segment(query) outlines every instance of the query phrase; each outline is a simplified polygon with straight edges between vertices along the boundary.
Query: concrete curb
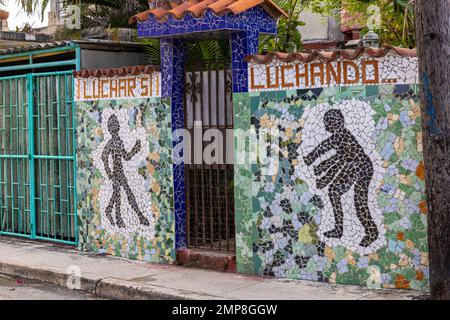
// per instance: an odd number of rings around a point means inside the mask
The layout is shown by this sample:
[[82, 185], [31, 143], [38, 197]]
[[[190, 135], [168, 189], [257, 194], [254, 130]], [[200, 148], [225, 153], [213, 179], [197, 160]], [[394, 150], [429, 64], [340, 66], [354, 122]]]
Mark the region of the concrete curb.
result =
[[108, 278], [100, 281], [96, 289], [96, 294], [100, 297], [113, 299], [130, 300], [128, 299], [137, 300], [212, 300], [221, 299], [223, 298], [207, 295], [202, 295], [197, 293], [166, 288], [155, 286], [144, 285], [137, 283], [119, 279], [112, 278]]
[[[87, 293], [98, 298], [132, 300], [247, 300], [276, 300], [281, 299], [300, 300], [410, 300], [421, 296], [425, 293], [408, 290], [388, 289], [372, 290], [358, 286], [344, 286], [300, 280], [278, 279], [266, 277], [188, 268], [180, 266], [148, 263], [113, 257], [105, 257], [93, 254], [87, 254], [50, 245], [16, 241], [3, 241], [0, 236], [0, 273], [18, 280], [24, 279], [24, 286], [34, 281], [65, 289], [64, 292], [78, 282], [80, 286], [73, 292]], [[78, 278], [73, 277], [77, 270], [82, 275]]]
[[[208, 295], [204, 295], [192, 292], [141, 284], [136, 282], [113, 278], [99, 278], [84, 276], [80, 278], [81, 286], [80, 291], [88, 292], [100, 298], [124, 300], [189, 300], [224, 299], [220, 297]], [[56, 269], [30, 266], [12, 264], [0, 262], [0, 273], [10, 276], [47, 283], [61, 287], [67, 288], [68, 275], [60, 270]]]
[[[10, 276], [16, 277], [48, 283], [58, 286], [63, 287], [67, 287], [67, 281], [68, 277], [67, 274], [57, 269], [45, 268], [39, 267], [39, 268], [30, 266], [16, 265], [5, 263], [0, 263], [0, 273]], [[81, 290], [83, 291], [94, 292], [96, 284], [92, 279], [82, 278], [81, 281]]]

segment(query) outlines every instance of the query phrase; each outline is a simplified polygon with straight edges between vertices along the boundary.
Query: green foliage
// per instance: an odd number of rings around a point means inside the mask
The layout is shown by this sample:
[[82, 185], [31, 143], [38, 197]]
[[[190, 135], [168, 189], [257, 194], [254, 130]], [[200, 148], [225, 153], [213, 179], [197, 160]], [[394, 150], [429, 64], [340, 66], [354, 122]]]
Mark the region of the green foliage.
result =
[[[110, 29], [112, 35], [117, 34], [118, 28], [130, 28], [129, 22], [129, 18], [137, 13], [147, 10], [149, 5], [147, 0], [63, 0], [62, 4], [64, 8], [70, 5], [80, 5], [82, 18], [81, 25], [82, 30], [98, 27]], [[220, 60], [228, 58], [230, 50], [228, 42], [219, 40], [206, 40], [198, 42], [190, 42], [187, 44], [188, 48], [188, 61], [209, 60]], [[160, 54], [159, 41], [152, 39], [135, 39], [139, 42], [144, 43], [147, 47], [147, 52], [150, 64], [160, 65]], [[49, 0], [19, 0], [24, 11], [31, 13], [40, 8], [44, 12]], [[78, 30], [72, 30], [65, 28], [57, 35], [57, 39], [80, 39], [82, 31]], [[151, 4], [159, 6], [163, 5], [166, 0]]]
[[148, 0], [67, 0], [63, 0], [63, 6], [74, 5], [80, 5], [81, 9], [82, 23], [82, 28], [98, 27], [119, 28], [130, 28], [129, 19], [135, 14], [143, 11], [148, 10]]
[[[118, 29], [135, 27], [129, 24], [129, 18], [133, 15], [148, 9], [148, 4], [146, 0], [81, 0], [62, 0], [62, 6], [65, 7], [72, 5], [79, 5], [81, 12], [81, 29], [84, 30], [92, 28], [99, 28], [108, 29], [113, 38], [118, 36], [119, 32]], [[82, 31], [65, 28], [56, 35], [56, 39], [81, 39]]]
[[[301, 35], [297, 28], [303, 25], [299, 18], [301, 12], [307, 10], [327, 16], [335, 16], [339, 21], [343, 7], [351, 15], [355, 16], [351, 23], [366, 26], [367, 22], [371, 17], [372, 13], [368, 10], [369, 6], [374, 5], [380, 7], [381, 24], [380, 29], [375, 30], [380, 36], [382, 44], [413, 48], [416, 43], [414, 25], [414, 0], [275, 0], [274, 2], [288, 13], [289, 19], [280, 19], [278, 30], [278, 35], [274, 37], [264, 37], [260, 45], [262, 50], [290, 52], [296, 51], [302, 49]], [[368, 30], [367, 26], [361, 31], [365, 34]]]
[[[355, 24], [366, 26], [368, 21], [373, 13], [367, 11], [370, 6], [376, 6], [380, 7], [381, 24], [380, 28], [375, 30], [380, 36], [382, 45], [391, 45], [411, 48], [415, 47], [416, 42], [414, 26], [414, 0], [343, 0], [341, 5], [348, 11], [350, 15], [354, 15], [356, 17], [351, 21]], [[332, 6], [336, 5], [339, 0], [326, 0], [327, 6], [325, 12]], [[368, 31], [367, 27], [364, 27], [363, 33]], [[330, 15], [333, 12], [328, 11]]]
[[[302, 49], [302, 37], [298, 27], [305, 25], [300, 19], [301, 12], [307, 10], [327, 16], [332, 15], [339, 19], [342, 7], [356, 18], [351, 22], [365, 26], [371, 14], [367, 12], [370, 5], [377, 5], [381, 11], [381, 28], [375, 31], [380, 35], [382, 44], [409, 47], [415, 47], [414, 20], [414, 0], [274, 0], [275, 3], [287, 13], [288, 18], [280, 18], [277, 36], [261, 36], [260, 50], [294, 52]], [[101, 27], [110, 29], [121, 28], [129, 28], [129, 17], [137, 13], [148, 9], [148, 0], [81, 0], [82, 29]], [[229, 56], [229, 44], [224, 41], [214, 40], [209, 40], [188, 44], [189, 54], [188, 59], [223, 59]], [[26, 12], [31, 13], [40, 9], [42, 17], [49, 0], [16, 0]], [[149, 57], [153, 64], [159, 61], [159, 40], [143, 40], [148, 46]], [[80, 31], [64, 30], [59, 37], [74, 38], [80, 37]], [[63, 6], [80, 4], [80, 0], [63, 0]], [[168, 5], [168, 0], [156, 0], [151, 4], [159, 6]], [[366, 27], [363, 32], [367, 31]], [[0, 4], [4, 1], [0, 0]]]
[[[144, 11], [148, 9], [148, 0], [61, 0], [62, 7], [66, 7], [70, 5], [80, 5], [83, 17], [82, 22], [83, 27], [104, 26], [108, 26], [118, 28], [125, 28], [130, 27], [128, 22], [130, 17], [134, 14]], [[45, 11], [50, 1], [48, 0], [16, 0], [24, 11], [29, 14], [38, 11], [40, 12], [41, 19], [43, 19]]]
[[[203, 40], [205, 41], [191, 42], [187, 42], [187, 50], [188, 54], [187, 59], [188, 64], [193, 63], [200, 61], [225, 60], [229, 58], [230, 50], [230, 46], [228, 41], [220, 40]], [[160, 41], [155, 39], [142, 39], [138, 42], [145, 44], [147, 49], [146, 48], [147, 55], [149, 59], [149, 63], [155, 65], [160, 65]]]
[[16, 1], [22, 8], [26, 13], [30, 14], [34, 12], [38, 11], [42, 20], [43, 20], [45, 11], [46, 8], [49, 3], [49, 0], [16, 0]]
[[310, 1], [294, 0], [275, 0], [274, 2], [288, 14], [288, 19], [281, 18], [278, 25], [278, 34], [275, 36], [263, 36], [260, 43], [260, 50], [291, 52], [301, 50], [302, 46], [302, 40], [299, 27], [305, 25], [299, 18], [300, 13], [304, 8], [305, 3]]
[[197, 61], [220, 60], [224, 60], [230, 58], [231, 49], [230, 46], [230, 42], [226, 40], [203, 40], [205, 41], [193, 42], [188, 42], [187, 44], [188, 58], [187, 56], [188, 63]]
[[146, 52], [148, 59], [149, 64], [154, 65], [159, 65], [161, 64], [160, 59], [160, 41], [155, 39], [140, 39], [142, 40], [137, 40], [141, 43], [146, 45]]
[[342, 4], [342, 0], [274, 0], [275, 3], [287, 13], [288, 17], [287, 19], [284, 18], [280, 19], [278, 27], [278, 34], [275, 36], [266, 36], [261, 39], [260, 50], [288, 52], [294, 52], [299, 51], [303, 48], [302, 43], [302, 39], [299, 27], [303, 26], [306, 24], [300, 20], [300, 15], [303, 11], [307, 10], [324, 15], [336, 15]]
[[340, 13], [340, 9], [342, 6], [342, 0], [308, 0], [307, 2], [307, 6], [311, 11], [325, 15], [335, 15], [339, 13]]
[[376, 2], [380, 2], [382, 22], [380, 33], [382, 41], [386, 44], [395, 45], [405, 47], [414, 48], [416, 45], [416, 41], [414, 23], [414, 1], [408, 0], [385, 0], [381, 1], [379, 0]]

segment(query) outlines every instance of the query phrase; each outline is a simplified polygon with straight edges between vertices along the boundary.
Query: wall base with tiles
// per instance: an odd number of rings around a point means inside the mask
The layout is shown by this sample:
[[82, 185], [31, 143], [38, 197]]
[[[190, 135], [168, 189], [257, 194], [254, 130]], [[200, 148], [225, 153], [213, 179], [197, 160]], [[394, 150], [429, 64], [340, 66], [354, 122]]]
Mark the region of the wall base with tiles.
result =
[[144, 99], [77, 101], [77, 184], [79, 224], [80, 228], [80, 249], [102, 254], [106, 254], [151, 262], [171, 263], [176, 259], [175, 244], [175, 230], [173, 210], [173, 189], [172, 142], [170, 100], [153, 97]]
[[234, 94], [235, 130], [255, 130], [257, 136], [266, 136], [268, 149], [275, 142], [275, 149], [279, 156], [277, 162], [238, 163], [235, 168], [237, 257], [238, 272], [259, 274], [287, 278], [366, 286], [370, 288], [394, 288], [428, 290], [428, 261], [424, 167], [422, 155], [420, 110], [417, 85], [397, 85], [338, 87]]

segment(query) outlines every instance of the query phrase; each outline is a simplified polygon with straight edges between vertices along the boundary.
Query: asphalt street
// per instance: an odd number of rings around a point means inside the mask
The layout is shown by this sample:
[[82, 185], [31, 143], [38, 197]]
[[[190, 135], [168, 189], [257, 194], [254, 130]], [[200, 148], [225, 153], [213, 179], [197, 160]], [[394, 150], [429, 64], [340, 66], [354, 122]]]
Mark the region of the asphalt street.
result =
[[23, 279], [16, 278], [0, 274], [0, 300], [91, 300], [96, 298], [86, 293], [62, 288], [56, 286]]

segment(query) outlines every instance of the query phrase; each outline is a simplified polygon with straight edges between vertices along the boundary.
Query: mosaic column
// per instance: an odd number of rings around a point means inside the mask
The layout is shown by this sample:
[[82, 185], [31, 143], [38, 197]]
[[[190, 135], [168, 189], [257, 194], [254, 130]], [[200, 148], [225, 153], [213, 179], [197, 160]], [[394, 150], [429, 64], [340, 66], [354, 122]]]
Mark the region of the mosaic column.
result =
[[[245, 146], [245, 154], [246, 164], [239, 164], [236, 160], [235, 173], [235, 212], [237, 269], [238, 273], [246, 273], [250, 274], [255, 273], [253, 257], [253, 236], [255, 229], [254, 222], [250, 225], [246, 224], [247, 221], [253, 221], [252, 200], [252, 196], [251, 165], [249, 159], [249, 147]], [[234, 33], [231, 38], [232, 44], [233, 93], [243, 93], [248, 92], [248, 65], [245, 58], [248, 54], [258, 54], [258, 32], [243, 31]], [[235, 129], [244, 132], [249, 132], [250, 128], [250, 104], [248, 95], [235, 94], [233, 98], [233, 104], [235, 124]], [[236, 149], [234, 158], [241, 157]], [[235, 140], [241, 138], [235, 135]]]
[[258, 54], [259, 38], [259, 31], [242, 31], [233, 33], [231, 38], [232, 50], [232, 58], [233, 80], [233, 92], [236, 93], [244, 92], [248, 92], [248, 65], [245, 59], [246, 56], [252, 54]]
[[[162, 39], [160, 47], [161, 49], [161, 63], [162, 85], [162, 96], [171, 98], [172, 118], [172, 133], [179, 129], [183, 129], [185, 121], [184, 116], [184, 106], [183, 102], [184, 96], [184, 70], [186, 55], [186, 50], [182, 41], [177, 39]], [[174, 177], [174, 204], [176, 241], [175, 245], [177, 249], [187, 247], [186, 236], [186, 198], [184, 162], [179, 161], [173, 165]], [[183, 153], [176, 156], [179, 159], [183, 159]], [[174, 147], [181, 141], [174, 141]]]

